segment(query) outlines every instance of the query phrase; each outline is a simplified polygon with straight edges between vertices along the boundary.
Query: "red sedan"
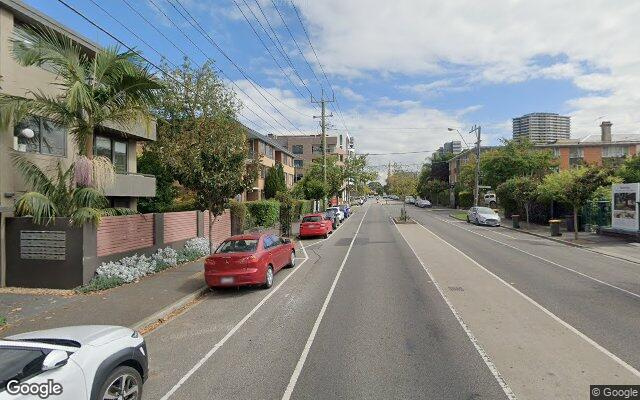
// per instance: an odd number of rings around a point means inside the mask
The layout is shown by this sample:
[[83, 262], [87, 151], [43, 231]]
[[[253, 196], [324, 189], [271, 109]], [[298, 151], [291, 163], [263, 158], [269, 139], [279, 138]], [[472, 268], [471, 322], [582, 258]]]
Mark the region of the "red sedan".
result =
[[328, 219], [321, 213], [311, 214], [305, 215], [302, 219], [300, 226], [300, 230], [299, 237], [322, 236], [327, 239], [329, 233], [333, 231], [332, 221]]
[[295, 247], [291, 240], [271, 234], [257, 233], [228, 237], [218, 248], [213, 255], [206, 258], [204, 266], [204, 273], [206, 282], [209, 287], [227, 287], [247, 285], [261, 285], [265, 288], [269, 288], [273, 285], [274, 275], [282, 268], [288, 266], [295, 267]]

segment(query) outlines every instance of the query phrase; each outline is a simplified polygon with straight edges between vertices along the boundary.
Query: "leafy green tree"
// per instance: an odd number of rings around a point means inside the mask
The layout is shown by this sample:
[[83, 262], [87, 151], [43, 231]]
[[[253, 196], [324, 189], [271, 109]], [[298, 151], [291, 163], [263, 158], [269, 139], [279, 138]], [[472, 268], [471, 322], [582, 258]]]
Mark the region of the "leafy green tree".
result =
[[164, 212], [170, 209], [178, 195], [178, 190], [174, 184], [175, 180], [174, 174], [169, 165], [164, 162], [154, 142], [152, 144], [145, 146], [144, 150], [137, 160], [137, 169], [139, 173], [155, 175], [156, 181], [156, 196], [148, 198], [140, 198], [138, 201], [138, 211], [142, 213], [155, 213]]
[[416, 174], [411, 172], [399, 170], [395, 170], [387, 179], [390, 193], [397, 195], [403, 202], [403, 206], [401, 214], [402, 219], [406, 220], [406, 204], [403, 199], [407, 196], [412, 196], [416, 194], [418, 182]]
[[542, 183], [538, 189], [538, 198], [544, 201], [557, 201], [573, 207], [574, 227], [574, 238], [578, 240], [578, 231], [579, 227], [578, 218], [578, 209], [587, 202], [600, 187], [610, 184], [610, 178], [611, 172], [607, 169], [597, 166], [582, 167], [574, 168], [547, 175], [543, 179]]
[[528, 176], [520, 176], [518, 177], [514, 177], [507, 181], [513, 181], [513, 196], [517, 204], [522, 208], [524, 208], [526, 217], [527, 227], [529, 227], [529, 221], [530, 207], [532, 203], [538, 196], [537, 190], [539, 183], [536, 179]]
[[634, 156], [627, 158], [616, 172], [616, 176], [622, 179], [624, 183], [635, 183], [640, 182], [640, 155], [634, 155]]
[[364, 193], [367, 187], [367, 183], [376, 179], [378, 175], [376, 171], [369, 170], [367, 167], [367, 155], [354, 155], [356, 156], [349, 157], [345, 160], [344, 175], [343, 179], [346, 183], [348, 192], [360, 195]]
[[321, 181], [313, 178], [308, 178], [304, 177], [302, 183], [303, 181], [302, 188], [303, 186], [304, 195], [306, 199], [319, 201], [320, 200], [327, 196], [328, 190], [327, 186]]
[[378, 181], [372, 181], [368, 183], [367, 184], [367, 185], [371, 191], [379, 195], [382, 195], [384, 192], [384, 188], [382, 184]]
[[[344, 186], [345, 176], [343, 167], [337, 164], [337, 156], [328, 156], [326, 164], [326, 175], [327, 179], [326, 184], [326, 191], [325, 196], [335, 196], [339, 197], [340, 193]], [[311, 183], [317, 186], [315, 182], [324, 182], [323, 164], [322, 159], [318, 158], [312, 162], [311, 166], [306, 170], [303, 180], [304, 185]], [[312, 199], [312, 197], [307, 197], [308, 199]]]
[[13, 161], [17, 168], [23, 174], [26, 184], [33, 189], [19, 197], [15, 205], [15, 216], [30, 216], [34, 223], [45, 225], [51, 223], [57, 217], [68, 217], [73, 225], [79, 226], [89, 222], [97, 225], [103, 216], [126, 215], [136, 213], [132, 210], [127, 208], [109, 208], [108, 201], [99, 189], [92, 187], [78, 187], [73, 180], [75, 163], [64, 170], [61, 161], [57, 163], [54, 177], [50, 177], [48, 173], [26, 158], [16, 155]]
[[[165, 84], [167, 88], [161, 99], [160, 115], [164, 118], [159, 121], [159, 146], [163, 160], [167, 163], [174, 172], [180, 184], [195, 193], [199, 208], [209, 210], [209, 237], [212, 237], [212, 229], [216, 218], [223, 213], [230, 199], [251, 187], [257, 176], [258, 166], [257, 160], [246, 163], [248, 149], [246, 129], [237, 121], [236, 116], [240, 106], [233, 93], [225, 87], [208, 63], [195, 70], [186, 62], [181, 68], [175, 69], [171, 73], [175, 80], [167, 78]], [[212, 243], [210, 250], [214, 251]]]
[[[270, 167], [267, 171], [265, 178], [264, 184], [265, 198], [267, 199], [271, 199], [275, 197], [277, 193], [281, 190], [281, 186], [279, 182], [280, 176], [279, 177], [277, 166], [273, 166], [275, 167]], [[283, 181], [285, 176], [282, 176]]]
[[0, 94], [0, 122], [5, 128], [22, 120], [30, 114], [45, 118], [60, 126], [66, 127], [75, 140], [80, 154], [93, 158], [93, 134], [97, 128], [107, 123], [124, 126], [150, 118], [150, 108], [156, 101], [157, 91], [163, 87], [148, 70], [141, 58], [131, 51], [122, 52], [116, 47], [109, 47], [99, 51], [91, 58], [82, 48], [68, 37], [57, 33], [53, 29], [25, 27], [25, 38], [11, 40], [11, 53], [19, 64], [26, 67], [46, 65], [56, 76], [56, 81], [50, 84], [61, 90], [59, 95], [48, 95], [41, 91], [29, 91], [22, 97], [5, 94]]
[[556, 164], [551, 150], [544, 150], [536, 149], [532, 143], [526, 140], [505, 140], [502, 147], [482, 153], [480, 161], [480, 168], [482, 180], [482, 184], [495, 188], [500, 184], [511, 178], [521, 176], [528, 176], [540, 179], [545, 175], [552, 172]]

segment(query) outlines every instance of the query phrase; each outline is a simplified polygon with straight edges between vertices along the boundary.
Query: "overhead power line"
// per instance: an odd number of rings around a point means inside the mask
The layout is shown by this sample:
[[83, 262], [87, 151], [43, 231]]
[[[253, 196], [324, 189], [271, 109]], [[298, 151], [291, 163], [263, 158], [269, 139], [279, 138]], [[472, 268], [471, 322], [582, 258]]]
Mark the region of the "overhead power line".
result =
[[[171, 0], [167, 0], [170, 5], [193, 27], [219, 51], [227, 61], [231, 63], [259, 94], [263, 98], [268, 102], [281, 117], [301, 133], [303, 132], [287, 117], [264, 95], [262, 91], [269, 93], [266, 89], [262, 88], [255, 80], [236, 63], [206, 31], [187, 9], [184, 6], [179, 0], [174, 0], [185, 12], [188, 16], [186, 16], [175, 6]], [[285, 103], [273, 96], [275, 98], [283, 104]]]

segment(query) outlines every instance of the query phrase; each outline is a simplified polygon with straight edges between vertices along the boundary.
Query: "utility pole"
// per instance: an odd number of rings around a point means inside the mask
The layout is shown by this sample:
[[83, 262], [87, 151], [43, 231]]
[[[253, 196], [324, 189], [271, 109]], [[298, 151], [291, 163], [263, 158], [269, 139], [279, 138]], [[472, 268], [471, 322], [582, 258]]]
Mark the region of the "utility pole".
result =
[[473, 133], [475, 131], [477, 135], [476, 148], [476, 162], [475, 175], [474, 198], [474, 206], [478, 206], [479, 188], [479, 179], [480, 165], [481, 131], [481, 127], [474, 125], [469, 133]]
[[[324, 92], [322, 89], [322, 95], [320, 100], [314, 100], [312, 95], [312, 103], [321, 103], [321, 116], [313, 116], [313, 118], [321, 118], [321, 129], [322, 135], [321, 142], [323, 162], [323, 182], [326, 188], [327, 182], [327, 168], [326, 164], [327, 158], [326, 133], [326, 117], [333, 117], [332, 113], [328, 115], [326, 113], [326, 103], [330, 103], [335, 101], [335, 96], [330, 100], [324, 99]], [[327, 198], [325, 194], [324, 203], [323, 205], [326, 209], [327, 202]]]

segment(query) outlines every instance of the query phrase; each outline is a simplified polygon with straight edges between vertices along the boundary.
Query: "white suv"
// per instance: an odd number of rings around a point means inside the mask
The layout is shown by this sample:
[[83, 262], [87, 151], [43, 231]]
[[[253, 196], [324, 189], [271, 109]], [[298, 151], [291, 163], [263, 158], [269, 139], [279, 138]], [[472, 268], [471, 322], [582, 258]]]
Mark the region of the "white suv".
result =
[[74, 326], [26, 333], [13, 336], [0, 340], [0, 400], [33, 399], [50, 397], [57, 400], [110, 399], [141, 400], [143, 385], [148, 373], [147, 349], [144, 340], [136, 331], [118, 326], [92, 325], [90, 326]]
[[338, 207], [329, 207], [325, 210], [333, 210], [336, 214], [337, 215], [340, 222], [342, 222], [345, 218], [344, 212]]

